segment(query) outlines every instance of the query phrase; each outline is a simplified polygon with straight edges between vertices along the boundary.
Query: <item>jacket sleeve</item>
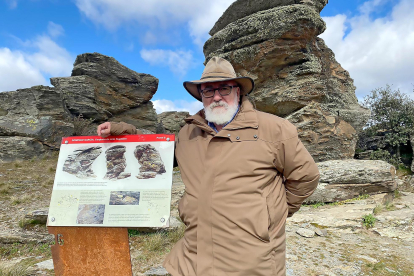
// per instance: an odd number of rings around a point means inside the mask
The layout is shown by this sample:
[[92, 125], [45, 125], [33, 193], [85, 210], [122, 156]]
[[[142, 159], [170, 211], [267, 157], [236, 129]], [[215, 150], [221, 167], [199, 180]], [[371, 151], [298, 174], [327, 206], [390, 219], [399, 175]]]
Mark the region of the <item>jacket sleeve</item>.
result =
[[318, 185], [319, 177], [319, 171], [317, 166], [313, 159], [300, 140], [297, 133], [296, 127], [289, 123], [286, 126], [285, 132], [290, 138], [280, 141], [277, 146], [276, 160], [275, 161], [276, 169], [283, 174], [285, 181], [286, 196], [288, 207], [288, 217], [291, 217], [300, 207], [304, 200], [312, 194]]
[[133, 125], [122, 122], [110, 122], [111, 124], [110, 130], [110, 134], [116, 136], [116, 135], [135, 134], [141, 134], [143, 133], [134, 126]]

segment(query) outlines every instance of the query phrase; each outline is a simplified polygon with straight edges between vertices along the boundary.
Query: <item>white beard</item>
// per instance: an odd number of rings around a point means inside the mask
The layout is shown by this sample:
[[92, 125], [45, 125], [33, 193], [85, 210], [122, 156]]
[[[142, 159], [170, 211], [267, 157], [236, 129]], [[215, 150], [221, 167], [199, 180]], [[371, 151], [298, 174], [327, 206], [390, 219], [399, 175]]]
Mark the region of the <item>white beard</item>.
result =
[[[225, 102], [222, 101], [218, 102], [214, 102], [207, 107], [204, 108], [206, 120], [217, 125], [223, 125], [229, 122], [233, 117], [237, 111], [238, 107], [237, 101], [235, 101], [233, 105], [229, 105]], [[220, 106], [222, 107], [217, 107]]]

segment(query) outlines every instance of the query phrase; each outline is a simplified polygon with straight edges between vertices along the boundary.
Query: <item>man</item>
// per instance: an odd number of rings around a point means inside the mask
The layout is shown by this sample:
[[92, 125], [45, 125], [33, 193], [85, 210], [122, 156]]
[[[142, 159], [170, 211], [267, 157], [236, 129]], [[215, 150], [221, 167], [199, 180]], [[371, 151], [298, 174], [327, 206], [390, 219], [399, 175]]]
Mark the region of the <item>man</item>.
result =
[[[254, 81], [247, 77], [237, 77], [233, 68], [229, 62], [219, 57], [213, 57], [206, 65], [201, 80], [183, 83], [186, 90], [194, 97], [203, 103], [204, 109], [186, 119], [186, 124], [180, 131], [176, 144], [175, 154], [186, 190], [178, 208], [182, 220], [186, 226], [184, 237], [176, 244], [164, 262], [164, 267], [174, 276], [256, 276], [285, 275], [285, 227], [286, 217], [290, 216], [300, 208], [301, 204], [316, 188], [319, 177], [317, 166], [298, 138], [296, 128], [285, 119], [255, 110], [245, 95], [253, 91]], [[98, 134], [102, 134], [102, 129], [98, 129]], [[117, 129], [118, 133], [125, 129]]]

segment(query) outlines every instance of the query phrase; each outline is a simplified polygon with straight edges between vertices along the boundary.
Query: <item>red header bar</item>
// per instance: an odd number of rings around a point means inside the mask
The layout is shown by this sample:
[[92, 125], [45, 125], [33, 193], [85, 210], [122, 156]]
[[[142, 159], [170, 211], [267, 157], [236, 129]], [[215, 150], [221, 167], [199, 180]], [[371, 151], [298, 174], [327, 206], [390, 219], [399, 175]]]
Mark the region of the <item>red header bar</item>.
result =
[[127, 135], [111, 136], [104, 138], [97, 136], [85, 136], [63, 137], [62, 140], [62, 144], [77, 144], [100, 143], [115, 143], [138, 142], [152, 142], [175, 141], [175, 134], [144, 134], [142, 135]]

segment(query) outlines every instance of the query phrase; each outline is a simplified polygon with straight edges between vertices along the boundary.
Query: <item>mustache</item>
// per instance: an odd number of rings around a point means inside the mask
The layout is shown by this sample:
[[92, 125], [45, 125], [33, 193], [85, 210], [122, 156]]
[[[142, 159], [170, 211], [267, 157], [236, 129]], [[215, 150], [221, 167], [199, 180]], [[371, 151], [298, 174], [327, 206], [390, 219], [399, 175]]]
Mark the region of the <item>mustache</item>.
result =
[[226, 108], [226, 109], [228, 108], [228, 104], [224, 102], [220, 101], [218, 102], [214, 102], [210, 104], [208, 108], [212, 110], [213, 109], [216, 107], [220, 107], [221, 106]]

